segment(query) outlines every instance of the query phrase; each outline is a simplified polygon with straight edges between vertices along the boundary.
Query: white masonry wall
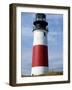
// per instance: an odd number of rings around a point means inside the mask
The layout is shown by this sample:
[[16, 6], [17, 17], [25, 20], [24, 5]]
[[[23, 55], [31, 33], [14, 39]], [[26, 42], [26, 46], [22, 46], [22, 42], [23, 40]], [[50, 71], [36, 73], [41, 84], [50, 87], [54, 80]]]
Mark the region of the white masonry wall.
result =
[[[34, 36], [33, 34], [34, 37], [32, 38], [34, 38], [33, 43], [33, 45], [47, 45], [48, 43], [47, 44], [48, 40], [47, 42], [47, 36], [48, 32], [44, 30], [37, 30], [33, 31]], [[45, 32], [45, 37], [44, 35]]]

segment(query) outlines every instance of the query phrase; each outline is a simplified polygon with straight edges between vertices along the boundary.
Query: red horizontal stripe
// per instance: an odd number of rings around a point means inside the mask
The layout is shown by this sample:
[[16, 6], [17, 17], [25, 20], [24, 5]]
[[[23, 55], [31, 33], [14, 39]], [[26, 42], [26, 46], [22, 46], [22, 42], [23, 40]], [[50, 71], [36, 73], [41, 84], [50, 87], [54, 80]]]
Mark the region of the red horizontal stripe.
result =
[[32, 67], [39, 66], [48, 66], [48, 47], [44, 45], [35, 45], [34, 47], [33, 45], [33, 49], [32, 60]]

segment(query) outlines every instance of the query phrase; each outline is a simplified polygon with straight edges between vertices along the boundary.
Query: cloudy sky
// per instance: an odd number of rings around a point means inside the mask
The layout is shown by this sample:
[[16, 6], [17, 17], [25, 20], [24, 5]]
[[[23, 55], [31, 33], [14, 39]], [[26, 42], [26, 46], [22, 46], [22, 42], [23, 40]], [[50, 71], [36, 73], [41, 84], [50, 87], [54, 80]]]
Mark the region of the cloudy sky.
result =
[[[48, 33], [48, 52], [49, 66], [49, 70], [58, 71], [62, 71], [63, 69], [63, 15], [59, 14], [46, 14], [46, 20], [47, 18], [49, 32]], [[24, 75], [30, 75], [31, 73], [32, 56], [32, 52], [33, 36], [33, 31], [32, 33], [33, 27], [33, 23], [35, 14], [33, 13], [28, 13], [22, 12], [21, 15], [21, 74]]]

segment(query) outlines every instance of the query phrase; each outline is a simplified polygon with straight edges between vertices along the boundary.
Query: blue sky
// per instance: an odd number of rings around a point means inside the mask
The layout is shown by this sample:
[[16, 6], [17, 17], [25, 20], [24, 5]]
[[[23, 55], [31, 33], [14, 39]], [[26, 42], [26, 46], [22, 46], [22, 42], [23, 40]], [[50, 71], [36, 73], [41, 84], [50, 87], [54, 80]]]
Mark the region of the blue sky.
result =
[[[48, 37], [48, 52], [49, 66], [49, 70], [58, 71], [62, 71], [63, 69], [63, 15], [61, 14], [46, 14], [46, 19], [48, 23], [48, 30], [49, 28]], [[33, 27], [33, 23], [35, 15], [34, 13], [28, 13], [22, 12], [21, 15], [21, 74], [26, 75], [30, 75], [31, 73], [32, 56], [32, 52], [33, 38], [33, 31], [32, 33]]]

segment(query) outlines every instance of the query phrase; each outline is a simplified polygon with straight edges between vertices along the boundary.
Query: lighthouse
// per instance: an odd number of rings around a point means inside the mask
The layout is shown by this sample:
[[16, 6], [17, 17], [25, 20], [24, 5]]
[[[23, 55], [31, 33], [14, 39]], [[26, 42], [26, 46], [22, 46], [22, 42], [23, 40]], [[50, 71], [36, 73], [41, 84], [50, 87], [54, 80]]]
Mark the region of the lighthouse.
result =
[[33, 43], [32, 58], [32, 69], [31, 74], [34, 75], [43, 75], [47, 73], [48, 71], [48, 47], [47, 38], [48, 30], [47, 25], [48, 27], [48, 22], [46, 20], [46, 15], [42, 13], [38, 13], [35, 15], [35, 19], [33, 23]]

